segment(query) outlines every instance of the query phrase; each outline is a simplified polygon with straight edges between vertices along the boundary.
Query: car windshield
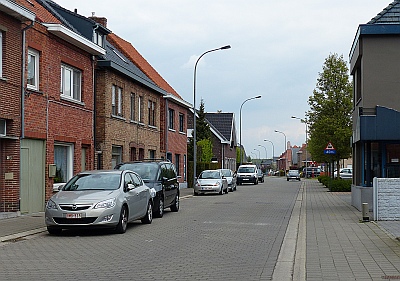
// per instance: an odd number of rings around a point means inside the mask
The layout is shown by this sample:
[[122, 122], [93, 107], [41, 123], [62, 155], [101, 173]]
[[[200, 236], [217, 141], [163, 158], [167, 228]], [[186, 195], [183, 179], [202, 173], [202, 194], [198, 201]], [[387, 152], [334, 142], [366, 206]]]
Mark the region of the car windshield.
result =
[[123, 164], [118, 167], [119, 170], [130, 170], [135, 172], [139, 174], [143, 180], [152, 181], [156, 180], [157, 176], [158, 168], [158, 164], [156, 163], [147, 163], [142, 162], [138, 163], [127, 163]]
[[297, 175], [298, 173], [298, 171], [296, 170], [289, 170], [289, 174], [292, 175]]
[[255, 169], [254, 167], [239, 167], [238, 172], [239, 173], [254, 173]]
[[220, 179], [220, 173], [216, 171], [204, 171], [200, 174], [199, 178], [202, 179]]
[[223, 175], [223, 176], [227, 177], [231, 177], [232, 175], [232, 171], [230, 170], [221, 170], [221, 171]]
[[63, 187], [62, 191], [73, 191], [94, 190], [115, 190], [119, 188], [121, 175], [119, 174], [103, 173], [105, 174], [79, 174], [74, 177]]

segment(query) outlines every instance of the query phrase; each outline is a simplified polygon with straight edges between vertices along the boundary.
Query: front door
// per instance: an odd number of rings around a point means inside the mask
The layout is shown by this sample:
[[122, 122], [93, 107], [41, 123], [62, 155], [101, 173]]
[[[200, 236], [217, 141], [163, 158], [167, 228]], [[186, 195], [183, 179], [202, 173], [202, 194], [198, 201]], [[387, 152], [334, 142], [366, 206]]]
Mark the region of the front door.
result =
[[32, 213], [44, 211], [45, 199], [45, 141], [37, 140], [23, 139], [21, 142], [21, 168], [20, 207], [21, 213]]

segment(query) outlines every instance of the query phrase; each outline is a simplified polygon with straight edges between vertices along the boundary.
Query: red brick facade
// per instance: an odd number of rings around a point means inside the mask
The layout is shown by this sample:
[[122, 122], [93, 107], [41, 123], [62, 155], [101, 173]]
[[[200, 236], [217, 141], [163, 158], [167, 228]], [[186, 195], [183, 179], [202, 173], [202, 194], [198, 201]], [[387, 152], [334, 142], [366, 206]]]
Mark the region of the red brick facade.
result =
[[19, 170], [20, 156], [19, 152], [20, 144], [19, 140], [21, 128], [21, 76], [22, 30], [23, 26], [20, 21], [10, 16], [0, 12], [0, 30], [2, 37], [3, 58], [1, 63], [2, 65], [2, 74], [0, 78], [0, 118], [6, 121], [6, 136], [0, 138], [0, 212], [9, 211], [19, 211]]
[[[72, 172], [66, 179], [83, 169], [81, 155], [83, 148], [86, 152], [85, 170], [94, 169], [93, 132], [94, 100], [93, 91], [93, 70], [94, 64], [91, 60], [90, 54], [48, 33], [45, 26], [38, 24], [27, 31], [27, 44], [29, 49], [33, 49], [39, 53], [39, 90], [27, 90], [25, 97], [25, 139], [41, 139], [46, 141], [46, 150], [45, 167], [55, 163], [54, 156], [54, 147], [56, 143], [73, 145], [73, 155]], [[81, 72], [81, 101], [63, 98], [60, 93], [61, 81], [61, 68], [62, 64], [73, 68]], [[45, 199], [47, 200], [53, 193], [54, 178], [49, 176], [47, 167], [45, 170]]]

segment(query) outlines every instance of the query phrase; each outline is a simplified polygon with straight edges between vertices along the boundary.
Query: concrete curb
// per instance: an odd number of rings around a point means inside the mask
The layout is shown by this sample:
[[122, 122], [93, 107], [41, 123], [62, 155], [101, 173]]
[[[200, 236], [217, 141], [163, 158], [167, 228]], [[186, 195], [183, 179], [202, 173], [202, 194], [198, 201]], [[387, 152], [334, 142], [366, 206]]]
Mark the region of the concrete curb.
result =
[[[272, 276], [272, 280], [277, 280], [281, 281], [286, 280], [305, 280], [305, 264], [306, 232], [305, 234], [306, 226], [305, 215], [303, 203], [303, 199], [305, 199], [305, 183], [303, 182], [299, 191], [288, 225], [283, 241], [275, 268]], [[300, 214], [302, 210], [304, 214]]]
[[47, 231], [47, 229], [46, 227], [42, 227], [42, 228], [35, 229], [27, 231], [14, 234], [2, 237], [0, 237], [0, 242], [5, 242], [14, 240], [22, 238], [28, 236], [40, 233]]

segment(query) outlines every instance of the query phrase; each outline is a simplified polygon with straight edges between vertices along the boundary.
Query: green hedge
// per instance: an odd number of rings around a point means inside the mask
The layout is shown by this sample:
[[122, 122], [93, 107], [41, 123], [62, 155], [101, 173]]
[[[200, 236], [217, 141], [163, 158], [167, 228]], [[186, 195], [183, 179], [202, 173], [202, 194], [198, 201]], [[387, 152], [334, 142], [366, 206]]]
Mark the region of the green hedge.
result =
[[350, 192], [351, 190], [351, 186], [352, 182], [351, 180], [337, 179], [332, 179], [328, 176], [319, 176], [318, 179], [318, 181], [322, 183], [325, 187], [329, 188], [330, 191], [335, 192]]

